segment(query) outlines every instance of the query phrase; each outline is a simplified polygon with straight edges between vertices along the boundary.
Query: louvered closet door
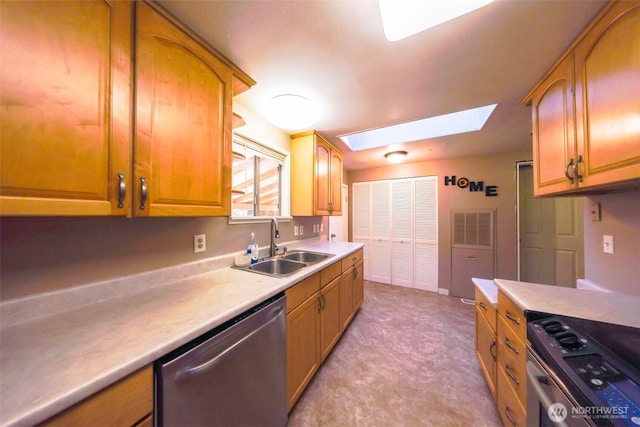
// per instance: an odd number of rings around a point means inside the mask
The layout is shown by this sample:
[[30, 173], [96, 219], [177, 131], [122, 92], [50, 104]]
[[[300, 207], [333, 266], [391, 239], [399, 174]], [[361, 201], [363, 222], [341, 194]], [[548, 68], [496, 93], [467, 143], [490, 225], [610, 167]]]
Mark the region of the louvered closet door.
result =
[[370, 255], [371, 271], [370, 280], [387, 284], [391, 283], [390, 231], [390, 182], [371, 182], [371, 209], [370, 213], [371, 217], [371, 236]]
[[414, 288], [435, 292], [438, 292], [438, 213], [437, 176], [430, 176], [414, 180], [414, 263], [415, 267]]
[[370, 268], [371, 262], [368, 262], [370, 255], [370, 246], [371, 242], [370, 235], [370, 183], [355, 183], [352, 185], [353, 201], [353, 222], [352, 226], [353, 232], [353, 242], [364, 244], [364, 259], [368, 261], [364, 261], [364, 276], [365, 280], [371, 280], [370, 275]]
[[397, 180], [392, 182], [391, 187], [391, 254], [392, 258], [391, 265], [391, 283], [395, 285], [410, 287], [414, 287], [414, 258], [413, 235], [413, 188], [412, 181], [408, 180]]

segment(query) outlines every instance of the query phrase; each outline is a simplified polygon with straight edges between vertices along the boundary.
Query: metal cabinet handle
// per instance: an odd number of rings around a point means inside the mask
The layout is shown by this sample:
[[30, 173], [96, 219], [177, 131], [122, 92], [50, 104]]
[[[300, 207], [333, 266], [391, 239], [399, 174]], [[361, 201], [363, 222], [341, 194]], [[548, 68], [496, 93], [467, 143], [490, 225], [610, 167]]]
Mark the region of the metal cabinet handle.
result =
[[[574, 164], [574, 159], [572, 158], [566, 166], [565, 169], [564, 173], [566, 177], [572, 185], [574, 182], [574, 177], [569, 175], [569, 168], [573, 166]], [[575, 172], [575, 167], [574, 169], [574, 174]]]
[[354, 267], [353, 278], [354, 279], [356, 279], [358, 276], [358, 271], [356, 267]]
[[317, 311], [318, 314], [321, 313], [322, 309], [322, 297], [320, 294], [317, 298], [317, 304], [318, 302]]
[[519, 350], [515, 347], [507, 337], [505, 337], [505, 345], [510, 349], [517, 355], [521, 354], [520, 353]]
[[140, 179], [141, 187], [140, 206], [140, 210], [144, 210], [147, 200], [148, 194], [148, 190], [145, 176], [141, 176]]
[[508, 404], [505, 407], [505, 415], [512, 424], [514, 427], [518, 427], [518, 425], [517, 423], [510, 414], [511, 411]]
[[516, 385], [519, 385], [520, 383], [517, 377], [511, 373], [511, 372], [513, 368], [508, 364], [510, 363], [505, 363], [505, 372], [508, 377], [513, 381], [514, 381]]
[[506, 317], [517, 325], [520, 325], [520, 319], [514, 316], [507, 310], [505, 314]]
[[118, 203], [117, 207], [119, 208], [123, 208], [124, 206], [124, 202], [126, 195], [126, 184], [125, 177], [124, 173], [120, 172], [118, 174], [119, 183], [118, 181]]
[[583, 177], [579, 172], [579, 165], [582, 161], [583, 159], [582, 155], [579, 155], [573, 167], [573, 174], [578, 180], [578, 182], [583, 182]]
[[478, 304], [480, 308], [481, 308], [486, 311], [488, 310], [486, 306], [483, 301], [480, 301]]
[[496, 350], [497, 341], [494, 340], [491, 344], [489, 348], [489, 351], [494, 361], [497, 361], [497, 355], [494, 351], [495, 348]]

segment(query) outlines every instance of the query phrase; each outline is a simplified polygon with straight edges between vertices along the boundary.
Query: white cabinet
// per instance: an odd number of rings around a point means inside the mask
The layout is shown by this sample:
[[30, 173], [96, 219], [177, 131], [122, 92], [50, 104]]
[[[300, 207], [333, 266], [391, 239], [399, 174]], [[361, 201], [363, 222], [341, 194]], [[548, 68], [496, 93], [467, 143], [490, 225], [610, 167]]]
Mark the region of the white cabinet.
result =
[[438, 292], [438, 255], [437, 220], [438, 216], [437, 197], [437, 177], [421, 177], [417, 178], [353, 183], [353, 241], [365, 243], [365, 257], [368, 261], [365, 265], [365, 279], [378, 282]]

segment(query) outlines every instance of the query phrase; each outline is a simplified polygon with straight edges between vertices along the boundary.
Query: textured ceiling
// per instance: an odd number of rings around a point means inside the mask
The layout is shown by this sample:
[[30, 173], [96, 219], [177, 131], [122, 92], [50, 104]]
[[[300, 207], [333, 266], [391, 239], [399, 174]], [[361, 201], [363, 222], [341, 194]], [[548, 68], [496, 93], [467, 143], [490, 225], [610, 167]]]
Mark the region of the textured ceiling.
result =
[[[409, 152], [406, 162], [465, 156], [482, 155], [530, 148], [531, 108], [521, 106], [520, 101], [603, 6], [603, 0], [499, 0], [479, 10], [403, 40], [392, 42], [385, 40], [377, 1], [220, 1], [160, 0], [162, 5], [258, 82], [255, 87], [235, 98], [245, 107], [264, 116], [267, 101], [273, 96], [284, 93], [296, 93], [312, 99], [320, 108], [320, 118], [314, 128], [343, 150], [345, 167], [349, 169], [362, 169], [386, 164], [382, 155], [391, 149], [403, 149]], [[494, 103], [499, 105], [481, 131], [414, 142], [392, 147], [352, 152], [337, 136]]]

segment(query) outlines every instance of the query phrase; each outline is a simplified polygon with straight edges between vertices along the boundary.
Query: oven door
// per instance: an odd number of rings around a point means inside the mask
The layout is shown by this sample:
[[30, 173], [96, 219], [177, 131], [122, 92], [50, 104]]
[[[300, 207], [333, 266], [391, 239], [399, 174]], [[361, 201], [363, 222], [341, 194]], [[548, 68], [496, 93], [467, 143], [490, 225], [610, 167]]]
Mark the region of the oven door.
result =
[[564, 392], [559, 385], [559, 380], [544, 363], [535, 354], [531, 348], [527, 346], [527, 360], [526, 364], [527, 382], [527, 426], [551, 426], [560, 427], [587, 426], [591, 425], [585, 418], [572, 416], [572, 408], [579, 408], [577, 402]]

